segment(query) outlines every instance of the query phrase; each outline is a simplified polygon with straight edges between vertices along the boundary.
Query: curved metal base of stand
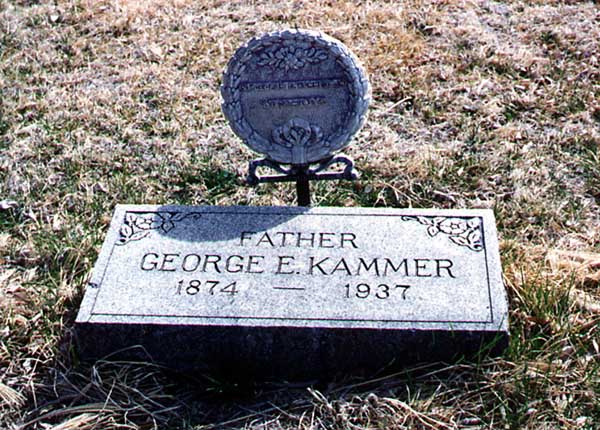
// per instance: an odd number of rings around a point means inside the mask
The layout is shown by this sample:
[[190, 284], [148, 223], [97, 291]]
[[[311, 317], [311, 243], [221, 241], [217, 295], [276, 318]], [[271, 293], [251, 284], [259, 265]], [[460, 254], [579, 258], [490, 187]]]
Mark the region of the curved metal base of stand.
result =
[[[339, 179], [354, 180], [358, 178], [358, 174], [354, 167], [354, 163], [352, 159], [343, 154], [339, 154], [316, 163], [301, 165], [291, 165], [287, 167], [283, 164], [267, 159], [262, 159], [254, 160], [249, 163], [249, 171], [247, 179], [247, 183], [251, 185], [258, 185], [259, 183], [282, 182], [296, 181], [298, 201], [298, 206], [310, 206], [310, 180], [328, 180]], [[269, 168], [281, 174], [279, 175], [258, 175], [256, 170], [260, 167]], [[343, 164], [345, 168], [341, 171], [326, 171], [335, 164]]]

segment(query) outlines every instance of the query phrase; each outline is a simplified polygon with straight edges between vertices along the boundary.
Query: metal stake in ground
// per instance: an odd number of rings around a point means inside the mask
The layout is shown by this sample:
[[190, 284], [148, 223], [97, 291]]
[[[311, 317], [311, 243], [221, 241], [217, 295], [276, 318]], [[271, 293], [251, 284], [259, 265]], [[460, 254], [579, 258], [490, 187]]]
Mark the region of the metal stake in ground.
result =
[[302, 206], [307, 207], [311, 205], [310, 188], [310, 183], [308, 177], [306, 173], [306, 169], [303, 169], [300, 173], [296, 181], [296, 186], [297, 200], [298, 206]]
[[[303, 30], [287, 30], [271, 33], [252, 39], [236, 51], [223, 76], [221, 91], [223, 98], [223, 111], [233, 130], [251, 149], [263, 154], [265, 158], [251, 161], [247, 182], [255, 185], [262, 182], [274, 182], [295, 181], [298, 194], [298, 205], [310, 206], [310, 180], [353, 179], [357, 177], [351, 158], [337, 153], [348, 145], [352, 137], [364, 123], [370, 99], [370, 87], [365, 74], [356, 57], [339, 41], [319, 32]], [[257, 167], [269, 168], [281, 174], [273, 176], [257, 175]], [[343, 164], [343, 171], [327, 171], [331, 166]]]

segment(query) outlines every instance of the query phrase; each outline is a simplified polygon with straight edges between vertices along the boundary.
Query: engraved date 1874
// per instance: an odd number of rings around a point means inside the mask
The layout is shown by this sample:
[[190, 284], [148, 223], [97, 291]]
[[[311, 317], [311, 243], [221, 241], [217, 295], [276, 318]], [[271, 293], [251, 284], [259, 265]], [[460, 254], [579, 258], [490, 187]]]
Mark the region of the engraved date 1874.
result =
[[210, 295], [221, 294], [228, 295], [232, 297], [238, 293], [236, 281], [227, 284], [227, 283], [214, 280], [202, 281], [195, 279], [186, 282], [183, 280], [178, 281], [177, 286], [176, 295], [181, 295], [183, 294], [193, 296], [201, 293], [205, 293]]

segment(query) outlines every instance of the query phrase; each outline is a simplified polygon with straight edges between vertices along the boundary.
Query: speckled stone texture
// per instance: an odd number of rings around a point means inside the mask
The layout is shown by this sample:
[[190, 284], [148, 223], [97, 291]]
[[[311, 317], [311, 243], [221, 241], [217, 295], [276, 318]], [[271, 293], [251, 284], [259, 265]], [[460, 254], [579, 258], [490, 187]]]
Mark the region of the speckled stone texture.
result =
[[366, 373], [426, 361], [449, 361], [482, 353], [500, 354], [508, 342], [507, 299], [502, 281], [496, 229], [492, 211], [340, 208], [236, 207], [200, 207], [119, 205], [117, 209], [80, 308], [76, 324], [78, 344], [83, 359], [99, 359], [120, 350], [110, 358], [151, 360], [184, 371], [199, 371], [239, 378], [303, 379], [353, 373]]

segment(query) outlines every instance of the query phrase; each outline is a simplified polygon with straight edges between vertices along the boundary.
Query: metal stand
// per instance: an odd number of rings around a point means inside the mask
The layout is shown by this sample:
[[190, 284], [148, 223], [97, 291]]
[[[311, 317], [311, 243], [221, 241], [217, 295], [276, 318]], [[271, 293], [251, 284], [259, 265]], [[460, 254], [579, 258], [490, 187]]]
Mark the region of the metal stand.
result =
[[[298, 201], [298, 206], [310, 206], [311, 201], [310, 194], [310, 180], [328, 180], [339, 179], [354, 180], [358, 178], [358, 174], [354, 168], [353, 160], [342, 154], [338, 154], [316, 163], [300, 165], [291, 165], [287, 167], [283, 164], [267, 159], [262, 159], [254, 160], [249, 163], [249, 171], [247, 179], [248, 184], [255, 185], [262, 183], [295, 181]], [[262, 167], [271, 169], [279, 173], [279, 175], [257, 175], [257, 168]], [[326, 170], [336, 164], [343, 164], [345, 168], [341, 171], [327, 172]]]

